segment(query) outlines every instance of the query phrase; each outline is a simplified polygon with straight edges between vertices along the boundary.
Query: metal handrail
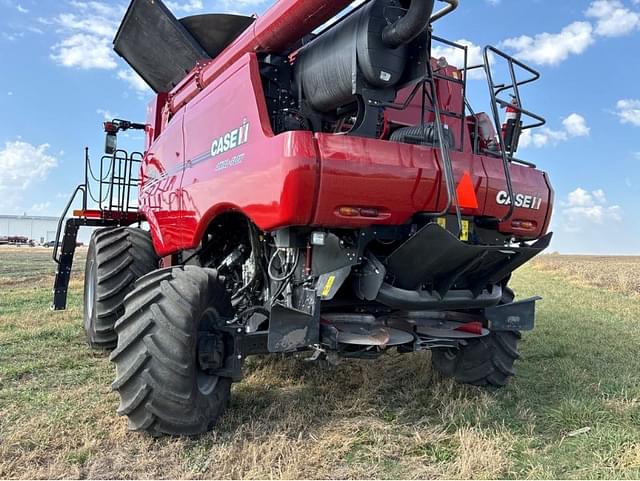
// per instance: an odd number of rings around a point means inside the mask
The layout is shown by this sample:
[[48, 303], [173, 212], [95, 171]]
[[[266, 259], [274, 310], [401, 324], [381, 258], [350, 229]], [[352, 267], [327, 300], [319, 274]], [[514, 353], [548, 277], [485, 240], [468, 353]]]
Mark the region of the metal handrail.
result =
[[[493, 46], [486, 46], [483, 51], [484, 67], [491, 99], [492, 114], [498, 137], [509, 199], [508, 212], [500, 221], [504, 222], [512, 217], [515, 209], [514, 192], [510, 169], [510, 163], [513, 158], [513, 152], [508, 152], [501, 126], [498, 105], [503, 107], [509, 105], [518, 112], [536, 120], [537, 122], [521, 127], [517, 125], [516, 137], [520, 131], [544, 125], [547, 121], [542, 117], [523, 108], [518, 87], [534, 82], [540, 78], [540, 74], [534, 69]], [[506, 60], [508, 64], [511, 84], [505, 85], [498, 85], [494, 84], [489, 56], [490, 52]], [[516, 104], [498, 98], [497, 95], [508, 90], [512, 90], [516, 100]], [[530, 73], [531, 77], [518, 81], [514, 66], [515, 65]]]
[[60, 235], [62, 231], [62, 227], [68, 212], [79, 191], [83, 191], [83, 203], [86, 204], [86, 185], [80, 184], [76, 188], [70, 198], [58, 222], [55, 240], [52, 257], [55, 262], [59, 264], [60, 263], [60, 259], [58, 255], [59, 247], [59, 243]]
[[450, 13], [455, 10], [458, 6], [460, 0], [439, 0], [442, 2], [450, 4], [432, 15], [430, 19], [430, 24], [442, 18]]
[[[112, 155], [101, 157], [99, 176], [95, 177], [92, 171], [88, 148], [85, 147], [85, 162], [84, 183], [80, 184], [75, 188], [58, 221], [52, 257], [55, 262], [59, 264], [60, 237], [62, 233], [64, 223], [68, 213], [77, 197], [78, 193], [82, 191], [82, 210], [87, 211], [88, 196], [92, 198], [100, 211], [110, 211], [131, 212], [131, 188], [139, 184], [139, 178], [133, 178], [133, 164], [142, 162], [143, 153], [137, 152], [128, 153], [124, 150], [118, 150]], [[91, 192], [91, 179], [98, 184], [98, 199], [94, 198]], [[105, 160], [110, 164], [105, 170]]]
[[[444, 130], [442, 122], [437, 90], [435, 83], [432, 65], [429, 58], [426, 63], [428, 81], [431, 89], [431, 97], [434, 115], [434, 121], [438, 137], [440, 150], [442, 154], [443, 172], [447, 189], [447, 202], [445, 208], [435, 215], [439, 216], [448, 214], [453, 204], [455, 206], [458, 225], [458, 236], [462, 230], [462, 220], [460, 208], [458, 202], [456, 189], [454, 183], [454, 176], [448, 143], [445, 141]], [[431, 53], [431, 36], [429, 36], [429, 47], [427, 51]], [[461, 120], [461, 130], [464, 130], [464, 120]], [[465, 50], [465, 65], [466, 63], [466, 48]], [[425, 93], [423, 88], [423, 100]]]

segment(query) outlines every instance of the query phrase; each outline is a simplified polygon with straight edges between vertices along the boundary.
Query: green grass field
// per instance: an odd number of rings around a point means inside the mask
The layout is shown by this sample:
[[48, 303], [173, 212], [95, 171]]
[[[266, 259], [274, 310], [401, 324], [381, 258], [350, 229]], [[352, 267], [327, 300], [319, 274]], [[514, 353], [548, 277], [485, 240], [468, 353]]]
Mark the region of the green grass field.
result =
[[[559, 256], [519, 270], [512, 281], [518, 296], [541, 295], [536, 330], [525, 334], [520, 347], [524, 358], [516, 364], [518, 375], [504, 390], [493, 392], [458, 385], [431, 374], [429, 354], [386, 357], [378, 361], [347, 362], [332, 368], [292, 358], [255, 358], [246, 363], [246, 380], [234, 386], [232, 404], [215, 432], [196, 438], [153, 438], [127, 431], [125, 419], [116, 416], [117, 396], [109, 389], [115, 370], [104, 353], [90, 351], [84, 342], [81, 324], [82, 279], [79, 270], [74, 277], [67, 312], [49, 311], [53, 267], [49, 251], [24, 248], [0, 249], [0, 478], [426, 478], [640, 478], [640, 297], [624, 282], [610, 288], [590, 281], [595, 275], [616, 268], [617, 264], [603, 257], [597, 262]], [[634, 266], [612, 277], [634, 276], [640, 266], [640, 259], [624, 259]], [[76, 271], [83, 266], [83, 259], [77, 260]]]

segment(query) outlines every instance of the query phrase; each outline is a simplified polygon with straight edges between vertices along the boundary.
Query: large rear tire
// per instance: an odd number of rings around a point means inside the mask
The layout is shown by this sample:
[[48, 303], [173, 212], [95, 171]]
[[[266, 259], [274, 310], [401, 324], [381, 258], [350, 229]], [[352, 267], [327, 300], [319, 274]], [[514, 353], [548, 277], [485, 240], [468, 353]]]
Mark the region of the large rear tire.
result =
[[84, 288], [84, 327], [87, 341], [92, 348], [110, 349], [116, 346], [117, 340], [114, 324], [124, 312], [123, 300], [133, 287], [135, 280], [157, 268], [158, 262], [149, 233], [139, 228], [125, 227], [97, 229], [91, 237], [86, 260]]
[[[125, 315], [117, 321], [115, 328], [118, 335], [118, 345], [111, 355], [111, 360], [116, 364], [117, 376], [111, 387], [119, 393], [121, 402], [117, 412], [128, 417], [129, 429], [136, 431], [145, 431], [151, 434], [192, 435], [210, 430], [225, 408], [230, 394], [231, 379], [210, 374], [211, 370], [202, 369], [199, 353], [203, 338], [216, 344], [216, 327], [232, 317], [232, 308], [229, 296], [215, 270], [191, 266], [182, 266], [157, 270], [138, 280], [135, 289], [125, 298]], [[224, 359], [223, 347], [214, 357], [219, 360]]]
[[432, 351], [432, 364], [435, 370], [445, 377], [451, 377], [460, 383], [484, 386], [502, 387], [506, 385], [509, 378], [515, 374], [514, 363], [520, 356], [517, 350], [517, 343], [521, 336], [519, 332], [503, 331], [495, 331], [484, 337], [469, 340], [467, 345], [456, 350], [452, 349], [436, 349]]
[[[458, 349], [436, 349], [432, 351], [432, 367], [444, 377], [451, 377], [460, 383], [484, 386], [503, 387], [515, 373], [514, 368], [515, 361], [521, 357], [517, 349], [517, 344], [522, 335], [517, 331], [494, 331], [485, 337], [468, 340], [466, 345]], [[513, 302], [515, 295], [511, 289], [505, 286], [500, 304], [505, 304]]]

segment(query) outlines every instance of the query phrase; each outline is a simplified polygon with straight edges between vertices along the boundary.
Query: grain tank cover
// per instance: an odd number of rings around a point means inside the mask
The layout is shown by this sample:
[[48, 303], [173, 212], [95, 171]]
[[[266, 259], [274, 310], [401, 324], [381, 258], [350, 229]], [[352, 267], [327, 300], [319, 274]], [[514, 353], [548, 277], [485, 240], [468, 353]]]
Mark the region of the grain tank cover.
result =
[[217, 56], [256, 20], [254, 17], [231, 14], [204, 14], [186, 17], [180, 20], [182, 24], [207, 53], [213, 59]]
[[206, 51], [182, 23], [178, 21], [161, 0], [132, 0], [114, 40], [114, 50], [127, 61], [132, 68], [140, 75], [155, 92], [168, 92], [183, 79], [199, 60], [211, 58]]

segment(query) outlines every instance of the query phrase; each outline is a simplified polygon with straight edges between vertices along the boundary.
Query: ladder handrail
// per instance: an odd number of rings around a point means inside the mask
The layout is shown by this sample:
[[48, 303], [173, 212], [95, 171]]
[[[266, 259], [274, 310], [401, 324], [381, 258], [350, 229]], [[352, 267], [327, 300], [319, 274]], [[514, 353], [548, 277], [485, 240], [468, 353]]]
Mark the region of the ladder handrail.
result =
[[60, 259], [58, 255], [60, 235], [62, 231], [62, 227], [65, 220], [68, 212], [79, 191], [83, 192], [84, 203], [86, 203], [86, 185], [82, 184], [79, 184], [74, 191], [69, 200], [63, 212], [58, 221], [56, 233], [54, 246], [52, 256], [53, 260], [58, 264], [60, 263]]
[[[143, 153], [133, 151], [130, 155], [126, 150], [118, 149], [113, 155], [103, 156], [100, 163], [99, 177], [95, 177], [92, 170], [88, 147], [84, 147], [85, 160], [84, 183], [80, 184], [75, 188], [58, 221], [52, 257], [56, 263], [60, 265], [60, 238], [67, 215], [77, 197], [78, 193], [82, 192], [82, 210], [87, 211], [88, 196], [96, 203], [99, 210], [105, 212], [116, 210], [124, 212], [131, 212], [131, 188], [139, 183], [139, 178], [133, 178], [133, 163], [142, 163]], [[98, 199], [94, 198], [91, 189], [91, 181], [98, 183]], [[115, 175], [116, 161], [120, 164], [118, 176]], [[104, 164], [105, 158], [110, 163], [105, 173]], [[106, 189], [103, 193], [103, 184]], [[108, 206], [105, 205], [108, 199]]]
[[[509, 220], [513, 215], [515, 209], [514, 196], [514, 190], [511, 175], [510, 166], [514, 152], [508, 152], [505, 139], [502, 130], [498, 105], [502, 107], [509, 105], [519, 113], [532, 118], [538, 122], [524, 126], [516, 125], [516, 137], [523, 130], [541, 126], [547, 122], [544, 118], [523, 108], [519, 91], [519, 87], [533, 82], [540, 78], [540, 73], [527, 65], [493, 46], [488, 45], [483, 50], [484, 68], [491, 100], [492, 114], [498, 138], [509, 199], [508, 210], [507, 214], [501, 218], [500, 223]], [[511, 80], [511, 85], [495, 85], [489, 57], [491, 52], [507, 61]], [[513, 90], [516, 104], [511, 103], [497, 97], [501, 93], [508, 90]], [[527, 79], [518, 81], [514, 66], [515, 65], [531, 74]]]
[[[447, 192], [447, 202], [445, 208], [435, 215], [439, 216], [448, 214], [452, 205], [455, 206], [458, 225], [458, 236], [462, 231], [462, 222], [461, 213], [457, 197], [457, 192], [454, 183], [454, 176], [448, 142], [445, 141], [444, 128], [442, 122], [438, 96], [434, 78], [434, 74], [430, 59], [426, 61], [427, 77], [431, 90], [431, 97], [434, 114], [434, 121], [436, 128], [438, 139], [438, 146], [442, 155], [443, 171]], [[431, 34], [429, 37], [429, 47], [427, 51], [431, 53]], [[464, 120], [461, 120], [461, 129], [464, 129]], [[467, 51], [465, 46], [465, 64]], [[425, 93], [423, 88], [423, 99]]]

